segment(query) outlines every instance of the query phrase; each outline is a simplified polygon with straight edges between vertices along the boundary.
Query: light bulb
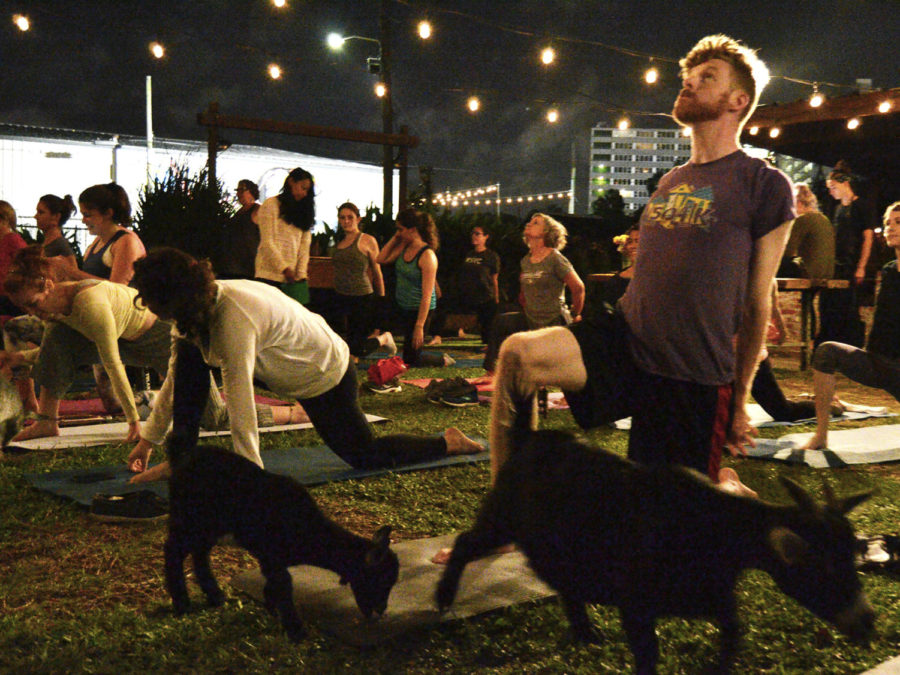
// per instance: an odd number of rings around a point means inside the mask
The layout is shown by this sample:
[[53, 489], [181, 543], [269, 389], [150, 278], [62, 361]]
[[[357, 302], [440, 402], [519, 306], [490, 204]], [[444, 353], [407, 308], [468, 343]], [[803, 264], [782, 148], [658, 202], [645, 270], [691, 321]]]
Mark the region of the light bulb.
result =
[[556, 57], [555, 50], [551, 47], [545, 47], [541, 52], [540, 57], [541, 61], [544, 65], [548, 65], [554, 62]]
[[780, 134], [782, 130], [778, 127], [772, 127], [769, 131], [769, 137], [775, 139], [773, 138], [777, 138]]
[[386, 95], [387, 91], [386, 85], [384, 83], [380, 82], [375, 85], [374, 90], [377, 97], [382, 98]]
[[559, 119], [559, 112], [555, 109], [550, 109], [546, 115], [548, 122], [552, 123], [556, 123]]
[[653, 84], [657, 82], [659, 78], [659, 71], [655, 67], [651, 67], [645, 72], [644, 76], [645, 82], [649, 84]]
[[30, 29], [30, 21], [27, 16], [21, 14], [17, 14], [13, 16], [13, 22], [17, 27], [20, 31], [25, 32]]
[[814, 108], [820, 107], [823, 103], [825, 99], [824, 95], [823, 95], [817, 91], [814, 92], [809, 101], [809, 105]]
[[627, 118], [622, 117], [617, 124], [617, 128], [622, 131], [626, 130], [630, 127], [630, 123]]
[[158, 59], [162, 59], [165, 55], [165, 49], [160, 43], [156, 42], [152, 42], [150, 45], [150, 51], [153, 56]]
[[855, 117], [848, 120], [846, 127], [850, 130], [855, 130], [860, 126], [861, 122], [858, 118]]
[[268, 66], [267, 71], [271, 79], [276, 80], [280, 79], [282, 76], [282, 69], [277, 64], [273, 63]]
[[327, 37], [327, 45], [333, 50], [340, 50], [344, 43], [344, 38], [340, 34], [336, 33], [329, 33]]
[[885, 100], [879, 104], [878, 108], [878, 112], [885, 113], [889, 112], [892, 108], [892, 104], [890, 100]]
[[471, 96], [467, 102], [467, 106], [470, 112], [476, 112], [480, 109], [481, 105], [479, 98], [476, 96]]
[[421, 39], [425, 40], [430, 38], [432, 34], [432, 26], [427, 20], [423, 20], [418, 23], [417, 30], [418, 34]]

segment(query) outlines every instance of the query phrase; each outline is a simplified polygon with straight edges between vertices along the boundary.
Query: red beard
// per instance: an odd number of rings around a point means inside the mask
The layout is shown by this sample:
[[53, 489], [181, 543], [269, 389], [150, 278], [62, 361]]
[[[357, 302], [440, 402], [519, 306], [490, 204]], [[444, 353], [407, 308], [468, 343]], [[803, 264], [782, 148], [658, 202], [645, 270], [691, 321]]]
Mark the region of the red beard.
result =
[[729, 93], [724, 93], [715, 104], [700, 103], [697, 99], [696, 94], [682, 91], [676, 100], [673, 110], [673, 116], [677, 122], [686, 126], [718, 119], [728, 108]]

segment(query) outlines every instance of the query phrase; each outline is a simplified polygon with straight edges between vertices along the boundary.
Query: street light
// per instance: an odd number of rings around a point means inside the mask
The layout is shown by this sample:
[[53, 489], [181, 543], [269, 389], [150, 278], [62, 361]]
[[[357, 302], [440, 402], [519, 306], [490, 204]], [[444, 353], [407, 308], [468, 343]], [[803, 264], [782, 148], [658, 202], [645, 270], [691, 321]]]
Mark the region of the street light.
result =
[[[377, 39], [358, 35], [343, 36], [337, 33], [332, 33], [327, 36], [327, 44], [333, 51], [341, 50], [347, 41], [358, 40], [373, 42], [378, 45], [378, 57], [367, 57], [367, 66], [369, 73], [379, 76], [380, 82], [383, 87], [383, 92], [380, 96], [382, 103], [382, 132], [389, 135], [393, 133], [393, 115], [391, 69], [390, 26], [387, 0], [382, 0], [380, 14], [381, 39]], [[393, 149], [392, 145], [384, 145], [382, 166], [383, 174], [383, 217], [393, 218], [393, 170], [394, 166]], [[405, 189], [401, 177], [401, 190]], [[405, 195], [400, 194], [402, 204]]]

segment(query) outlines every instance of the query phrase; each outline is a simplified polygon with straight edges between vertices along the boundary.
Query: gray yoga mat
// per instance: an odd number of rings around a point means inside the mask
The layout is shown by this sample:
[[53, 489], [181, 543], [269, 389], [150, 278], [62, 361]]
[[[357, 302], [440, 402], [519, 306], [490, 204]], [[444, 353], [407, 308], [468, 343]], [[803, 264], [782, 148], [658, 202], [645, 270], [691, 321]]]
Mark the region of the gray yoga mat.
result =
[[830, 431], [828, 435], [828, 450], [801, 450], [800, 447], [810, 439], [811, 433], [788, 434], [777, 439], [757, 439], [755, 448], [747, 448], [747, 457], [784, 461], [790, 463], [803, 464], [815, 468], [831, 468], [855, 464], [880, 463], [900, 460], [900, 425], [882, 425], [843, 430]]
[[[390, 596], [386, 613], [379, 619], [367, 621], [358, 610], [349, 587], [340, 585], [337, 574], [315, 567], [301, 566], [290, 568], [293, 581], [294, 600], [303, 619], [313, 623], [347, 643], [358, 646], [371, 646], [394, 638], [404, 633], [430, 625], [469, 617], [500, 608], [551, 597], [556, 594], [532, 572], [521, 552], [489, 556], [469, 564], [464, 571], [455, 603], [449, 611], [442, 615], [437, 611], [434, 598], [435, 590], [445, 566], [431, 563], [430, 558], [442, 548], [452, 546], [456, 535], [446, 535], [441, 537], [404, 541], [391, 546], [400, 559], [400, 576]], [[260, 601], [265, 580], [259, 570], [250, 570], [234, 577], [230, 582], [235, 588]]]

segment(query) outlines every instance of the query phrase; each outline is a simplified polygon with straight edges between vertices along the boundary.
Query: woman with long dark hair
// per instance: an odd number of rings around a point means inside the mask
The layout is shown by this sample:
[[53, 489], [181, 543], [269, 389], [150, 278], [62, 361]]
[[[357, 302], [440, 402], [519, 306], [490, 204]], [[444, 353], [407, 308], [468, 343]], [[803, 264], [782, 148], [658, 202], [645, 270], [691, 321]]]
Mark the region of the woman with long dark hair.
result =
[[69, 242], [63, 234], [62, 227], [76, 211], [72, 196], [67, 194], [62, 198], [53, 194], [46, 194], [41, 197], [37, 204], [34, 218], [37, 226], [43, 236], [42, 244], [45, 257], [59, 257], [66, 262], [72, 270], [77, 269], [77, 262], [75, 254]]
[[379, 247], [374, 237], [360, 230], [360, 211], [354, 203], [347, 202], [338, 207], [338, 221], [343, 237], [333, 250], [331, 256], [334, 272], [334, 300], [333, 307], [328, 308], [327, 317], [332, 328], [346, 340], [354, 357], [361, 358], [381, 347], [386, 347], [391, 354], [396, 353], [396, 347], [391, 332], [374, 333], [378, 320], [378, 304], [385, 294], [384, 282], [380, 266], [377, 262]]
[[289, 173], [279, 194], [266, 200], [252, 217], [259, 227], [260, 240], [255, 261], [255, 275], [257, 280], [283, 289], [296, 299], [308, 302], [308, 289], [304, 294], [311, 243], [311, 231], [315, 222], [315, 187], [313, 175], [298, 166]]
[[254, 380], [259, 380], [277, 394], [300, 402], [317, 432], [333, 451], [355, 468], [387, 467], [454, 454], [475, 453], [483, 448], [453, 427], [441, 437], [398, 435], [375, 437], [357, 401], [358, 377], [346, 343], [328, 326], [324, 319], [266, 284], [244, 280], [216, 280], [209, 265], [175, 249], [163, 248], [152, 251], [135, 265], [134, 284], [139, 293], [139, 300], [160, 317], [173, 320], [179, 335], [172, 343], [174, 378], [167, 378], [156, 400], [153, 412], [142, 430], [142, 440], [128, 458], [132, 467], [146, 469], [152, 445], [162, 443], [170, 423], [175, 420], [174, 436], [182, 442], [196, 442], [198, 419], [209, 378], [203, 371], [213, 364], [221, 369], [235, 452], [262, 466], [254, 404]]
[[427, 332], [436, 303], [436, 293], [435, 288], [438, 263], [436, 252], [439, 245], [437, 227], [429, 214], [409, 208], [401, 210], [397, 216], [395, 234], [385, 245], [377, 258], [378, 264], [395, 264], [396, 278], [395, 299], [404, 333], [403, 361], [410, 366], [437, 367], [452, 365], [453, 361], [449, 356], [423, 352], [424, 336]]

